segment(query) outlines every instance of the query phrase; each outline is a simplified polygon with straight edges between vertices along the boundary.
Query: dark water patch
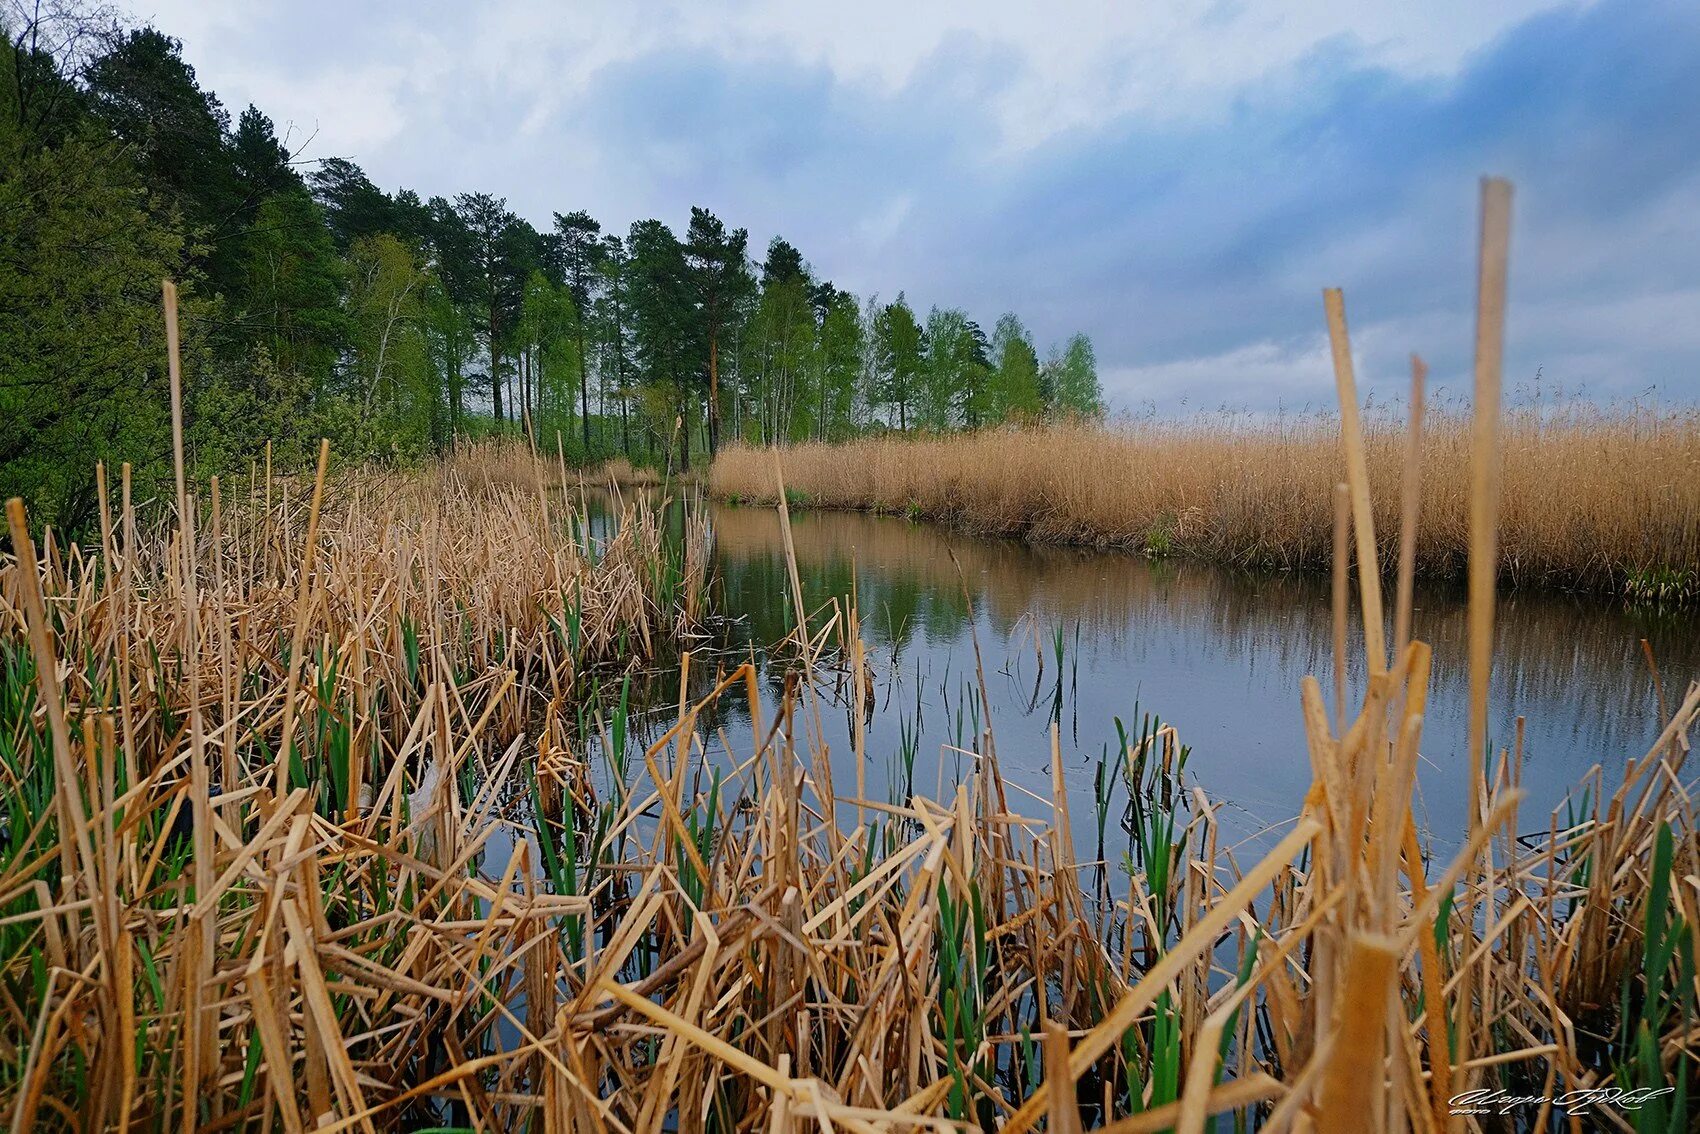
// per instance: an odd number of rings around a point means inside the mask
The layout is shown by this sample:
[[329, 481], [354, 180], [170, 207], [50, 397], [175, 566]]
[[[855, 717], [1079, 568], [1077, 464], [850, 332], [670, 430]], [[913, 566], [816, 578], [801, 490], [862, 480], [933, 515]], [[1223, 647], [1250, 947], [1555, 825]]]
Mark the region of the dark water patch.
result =
[[[1247, 572], [1202, 564], [976, 538], [887, 516], [805, 511], [792, 516], [798, 569], [808, 609], [854, 594], [875, 677], [864, 768], [870, 797], [947, 791], [972, 754], [979, 725], [989, 722], [1015, 807], [1043, 815], [1051, 797], [1049, 728], [1058, 725], [1076, 834], [1093, 827], [1096, 765], [1118, 749], [1117, 717], [1132, 731], [1145, 711], [1159, 713], [1192, 749], [1187, 774], [1222, 806], [1229, 831], [1248, 836], [1296, 816], [1312, 778], [1299, 707], [1300, 681], [1312, 673], [1333, 696], [1332, 621], [1328, 579], [1312, 575]], [[1611, 781], [1627, 759], [1644, 754], [1660, 730], [1653, 683], [1640, 641], [1649, 640], [1671, 700], [1700, 674], [1700, 640], [1691, 613], [1666, 614], [1574, 596], [1523, 591], [1503, 595], [1498, 608], [1491, 734], [1496, 750], [1514, 745], [1518, 718], [1524, 718], [1524, 830], [1545, 829], [1547, 813], [1598, 763]], [[777, 690], [785, 664], [771, 655], [795, 622], [779, 521], [773, 509], [714, 505], [714, 598], [727, 620], [724, 663], [756, 659], [768, 690]], [[1435, 649], [1431, 693], [1424, 733], [1418, 814], [1441, 843], [1454, 842], [1466, 821], [1467, 617], [1461, 590], [1422, 584], [1416, 595], [1413, 632]], [[848, 684], [827, 682], [819, 719], [840, 794], [855, 782]], [[1361, 629], [1353, 625], [1348, 697], [1362, 691]], [[748, 726], [740, 698], [723, 700], [716, 726]], [[974, 644], [977, 637], [989, 705], [980, 705]], [[592, 505], [592, 526], [603, 531], [611, 518]]]

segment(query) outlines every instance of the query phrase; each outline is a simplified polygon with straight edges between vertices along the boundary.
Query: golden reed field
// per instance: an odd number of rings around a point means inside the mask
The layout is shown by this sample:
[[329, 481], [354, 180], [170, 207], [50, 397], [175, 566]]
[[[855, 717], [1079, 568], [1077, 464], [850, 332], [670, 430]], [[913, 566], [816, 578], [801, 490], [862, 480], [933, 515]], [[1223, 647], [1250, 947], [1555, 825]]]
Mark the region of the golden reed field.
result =
[[[869, 438], [840, 445], [806, 444], [782, 450], [783, 482], [797, 504], [880, 511], [940, 521], [979, 533], [1193, 556], [1267, 568], [1327, 568], [1334, 520], [1333, 486], [1344, 473], [1338, 417], [1279, 421], [1209, 418], [1188, 422], [1086, 423], [999, 429], [927, 439]], [[1570, 406], [1560, 412], [1513, 411], [1504, 418], [1498, 574], [1502, 581], [1669, 598], [1700, 598], [1700, 411]], [[1420, 441], [1421, 511], [1415, 554], [1418, 573], [1437, 577], [1462, 576], [1466, 559], [1470, 492], [1469, 418], [1460, 412], [1428, 412]], [[1407, 434], [1403, 422], [1369, 420], [1364, 425], [1364, 450], [1381, 562], [1394, 562]], [[773, 456], [766, 451], [732, 447], [719, 453], [708, 480], [715, 495], [771, 503], [777, 491]]]

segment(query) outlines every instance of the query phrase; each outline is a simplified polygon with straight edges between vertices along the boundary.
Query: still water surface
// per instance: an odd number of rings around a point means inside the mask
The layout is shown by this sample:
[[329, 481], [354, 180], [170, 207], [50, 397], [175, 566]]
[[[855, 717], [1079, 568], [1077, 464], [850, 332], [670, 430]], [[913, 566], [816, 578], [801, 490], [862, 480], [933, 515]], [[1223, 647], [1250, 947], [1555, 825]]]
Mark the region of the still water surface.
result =
[[[915, 789], [948, 794], [976, 730], [975, 640], [984, 664], [990, 719], [1002, 773], [1036, 816], [1050, 807], [1050, 722], [1058, 720], [1076, 831], [1090, 825], [1096, 762], [1117, 749], [1115, 717], [1135, 728], [1135, 711], [1159, 714], [1192, 749], [1187, 776], [1220, 805], [1229, 831], [1252, 837], [1296, 816], [1311, 778], [1298, 697], [1306, 673], [1333, 690], [1331, 598], [1325, 577], [1235, 571], [1204, 564], [974, 538], [893, 517], [807, 510], [793, 515], [794, 542], [807, 608], [855, 592], [875, 674], [876, 701], [867, 735], [869, 797], [884, 799], [903, 794], [894, 764], [907, 736], [916, 736]], [[1545, 830], [1547, 815], [1596, 763], [1611, 786], [1627, 758], [1644, 754], [1659, 732], [1654, 687], [1640, 641], [1650, 641], [1672, 700], [1700, 675], [1700, 642], [1691, 613], [1662, 613], [1558, 594], [1514, 592], [1502, 596], [1498, 610], [1491, 729], [1495, 749], [1512, 744], [1518, 716], [1525, 719], [1523, 830]], [[1440, 844], [1454, 844], [1465, 824], [1467, 690], [1465, 605], [1460, 590], [1419, 587], [1413, 631], [1435, 649], [1417, 812]], [[781, 666], [767, 664], [767, 651], [787, 635], [790, 600], [780, 525], [774, 509], [711, 505], [715, 593], [732, 661], [754, 654], [775, 689]], [[824, 698], [821, 719], [841, 797], [855, 784], [847, 705]], [[1352, 690], [1362, 688], [1361, 660], [1347, 674]]]

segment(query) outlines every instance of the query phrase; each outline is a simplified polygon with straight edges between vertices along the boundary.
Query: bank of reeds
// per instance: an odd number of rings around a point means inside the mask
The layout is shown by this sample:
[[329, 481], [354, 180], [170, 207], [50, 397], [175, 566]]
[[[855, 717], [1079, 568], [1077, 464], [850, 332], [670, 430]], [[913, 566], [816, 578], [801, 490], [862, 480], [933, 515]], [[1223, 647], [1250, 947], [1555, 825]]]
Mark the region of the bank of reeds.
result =
[[699, 468], [683, 472], [670, 469], [658, 469], [652, 466], [635, 464], [626, 457], [617, 455], [584, 472], [584, 482], [588, 485], [635, 487], [659, 487], [671, 485], [696, 485], [702, 482], [703, 474]]
[[133, 506], [126, 472], [102, 485], [99, 546], [63, 546], [51, 532], [33, 542], [19, 502], [11, 502], [12, 555], [0, 575], [0, 1091], [12, 1129], [213, 1129], [257, 1123], [301, 1130], [328, 1113], [354, 1114], [460, 1062], [498, 1022], [479, 973], [495, 959], [486, 937], [505, 935], [499, 889], [467, 868], [503, 830], [493, 811], [539, 722], [578, 704], [602, 671], [670, 652], [700, 618], [707, 545], [699, 522], [665, 539], [653, 512], [629, 510], [614, 539], [594, 545], [557, 484], [558, 470], [521, 449], [484, 447], [419, 474], [369, 473], [274, 481], [262, 470], [160, 513]]
[[[1493, 605], [1491, 570], [1471, 583], [1473, 817], [1457, 855], [1432, 859], [1411, 816], [1428, 688], [1429, 649], [1408, 637], [1409, 573], [1392, 590], [1393, 635], [1385, 636], [1365, 471], [1352, 442], [1339, 534], [1361, 533], [1367, 693], [1352, 706], [1308, 678], [1299, 692], [1314, 779], [1299, 816], [1256, 857], [1222, 840], [1211, 801], [1186, 782], [1182, 738], [1152, 719], [1133, 726], [1097, 774], [1097, 861], [1081, 859], [1054, 728], [1051, 799], [1012, 802], [983, 713], [959, 747], [964, 779], [942, 799], [867, 797], [866, 681], [818, 682], [821, 667], [866, 665], [854, 598], [810, 622], [791, 570], [800, 633], [774, 697], [747, 663], [692, 681], [684, 658], [674, 723], [639, 740], [626, 683], [588, 687], [598, 669], [689, 620], [690, 552], [666, 553], [639, 511], [605, 550], [584, 547], [543, 475], [474, 490], [451, 470], [423, 483], [357, 478], [340, 491], [178, 504], [179, 521], [149, 532], [123, 504], [109, 509], [99, 552], [31, 542], [17, 501], [8, 516], [18, 555], [0, 567], [5, 666], [0, 671], [0, 1079], [11, 1129], [441, 1129], [591, 1131], [1205, 1130], [1222, 1123], [1275, 1130], [1685, 1129], [1692, 1090], [1700, 855], [1685, 766], [1700, 686], [1660, 696], [1671, 723], [1652, 750], [1590, 777], [1562, 815], [1519, 818], [1520, 748], [1489, 751], [1485, 729]], [[1499, 288], [1507, 189], [1490, 182], [1484, 250], [1482, 412], [1471, 448], [1471, 563], [1492, 564]], [[816, 715], [851, 713], [853, 782], [836, 782]], [[1116, 817], [1126, 875], [1110, 881], [1110, 818]]]
[[[1338, 417], [1272, 419], [1213, 417], [998, 429], [920, 439], [873, 437], [836, 445], [808, 444], [782, 450], [784, 477], [796, 503], [899, 514], [1032, 541], [1084, 544], [1282, 569], [1328, 567], [1333, 518], [1332, 487], [1343, 469]], [[1503, 485], [1498, 573], [1504, 583], [1563, 587], [1663, 600], [1700, 600], [1700, 411], [1596, 407], [1574, 404], [1560, 410], [1527, 408], [1507, 413], [1502, 437]], [[1415, 568], [1425, 576], [1462, 578], [1468, 549], [1469, 421], [1467, 414], [1434, 406], [1426, 415], [1421, 454], [1422, 502]], [[1364, 447], [1382, 563], [1394, 563], [1405, 432], [1403, 422], [1379, 416], [1365, 421]], [[773, 460], [764, 449], [727, 448], [711, 466], [710, 489], [720, 497], [767, 504], [775, 498]]]

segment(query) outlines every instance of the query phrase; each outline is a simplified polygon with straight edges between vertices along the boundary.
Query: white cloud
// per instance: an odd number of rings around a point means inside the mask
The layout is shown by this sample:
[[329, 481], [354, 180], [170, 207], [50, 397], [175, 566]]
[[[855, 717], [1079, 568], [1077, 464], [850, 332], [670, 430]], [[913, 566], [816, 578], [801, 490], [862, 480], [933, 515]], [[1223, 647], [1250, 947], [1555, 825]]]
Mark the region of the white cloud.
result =
[[[383, 108], [406, 107], [413, 130], [434, 131], [430, 110], [465, 89], [501, 89], [521, 110], [516, 120], [533, 129], [583, 96], [603, 68], [663, 50], [709, 51], [739, 65], [778, 61], [825, 68], [839, 82], [890, 92], [926, 78], [939, 55], [967, 48], [995, 62], [990, 107], [1002, 131], [1000, 152], [1028, 148], [1068, 130], [1089, 129], [1133, 112], [1154, 121], [1182, 121], [1221, 114], [1245, 87], [1281, 74], [1325, 44], [1344, 44], [1367, 62], [1407, 74], [1448, 75], [1474, 50], [1552, 0], [1515, 0], [1486, 6], [1474, 0], [1437, 0], [1419, 5], [1331, 1], [1298, 5], [1241, 4], [1228, 0], [1191, 0], [1161, 5], [1089, 0], [1042, 4], [1018, 0], [876, 0], [834, 6], [761, 0], [731, 4], [592, 2], [568, 8], [535, 0], [489, 5], [410, 6], [373, 12], [325, 2], [216, 5], [190, 0], [130, 0], [130, 11], [183, 38], [204, 79], [232, 104], [267, 104], [276, 117], [323, 123], [325, 145], [346, 153], [399, 133], [403, 116], [380, 113], [377, 123], [343, 123], [370, 100]], [[295, 56], [280, 47], [276, 30], [286, 24], [297, 28]]]
[[[1116, 409], [1136, 409], [1148, 405], [1164, 411], [1187, 410], [1207, 411], [1253, 401], [1260, 405], [1313, 403], [1333, 394], [1332, 368], [1326, 339], [1319, 334], [1289, 341], [1261, 340], [1209, 355], [1182, 358], [1144, 365], [1107, 368], [1100, 375], [1107, 398]], [[1209, 391], [1209, 402], [1200, 403], [1200, 391]]]
[[[680, 224], [693, 203], [749, 228], [758, 251], [776, 231], [794, 241], [827, 277], [858, 292], [965, 306], [988, 325], [998, 310], [1018, 310], [1044, 345], [1083, 329], [1097, 342], [1108, 396], [1121, 408], [1320, 407], [1334, 402], [1317, 289], [1347, 287], [1362, 390], [1383, 402], [1403, 392], [1408, 351], [1421, 350], [1449, 392], [1466, 387], [1473, 293], [1474, 176], [1490, 168], [1519, 180], [1507, 382], [1532, 376], [1596, 390], [1699, 389], [1700, 307], [1692, 220], [1700, 189], [1678, 86], [1694, 51], [1675, 11], [1598, 6], [1494, 40], [1547, 2], [1255, 5], [1237, 0], [1181, 0], [1177, 3], [868, 0], [830, 7], [775, 0], [649, 3], [352, 5], [129, 0], [135, 12], [184, 40], [186, 58], [234, 112], [252, 100], [298, 139], [319, 130], [308, 156], [348, 155], [386, 189], [406, 185], [427, 195], [489, 189], [544, 226], [552, 209], [586, 208], [615, 231], [644, 215]], [[1629, 28], [1584, 66], [1602, 25]]]
[[917, 78], [938, 52], [956, 42], [980, 43], [1008, 57], [1011, 73], [995, 107], [1012, 146], [1032, 145], [1066, 129], [1089, 128], [1131, 112], [1167, 121], [1219, 113], [1241, 88], [1284, 71], [1325, 42], [1340, 41], [1361, 51], [1366, 61], [1409, 74], [1449, 75], [1473, 51], [1534, 11], [1553, 6], [1549, 0], [1524, 0], [1488, 5], [1469, 0], [1443, 0], [1417, 5], [1330, 0], [1299, 5], [1244, 4], [1226, 0], [1189, 0], [1160, 4], [1089, 0], [1067, 3], [1035, 3], [1030, 0], [870, 0], [854, 5], [797, 4], [788, 0], [760, 0], [726, 11], [719, 5], [685, 4], [665, 22], [675, 43], [712, 48], [744, 61], [775, 55], [823, 65], [844, 81], [871, 82], [891, 91]]
[[242, 103], [252, 102], [273, 118], [278, 131], [293, 151], [315, 135], [308, 156], [365, 152], [400, 137], [408, 122], [403, 95], [405, 71], [399, 67], [383, 66], [356, 70], [319, 72], [302, 79], [286, 78], [271, 70], [255, 71], [250, 77], [251, 94]]

